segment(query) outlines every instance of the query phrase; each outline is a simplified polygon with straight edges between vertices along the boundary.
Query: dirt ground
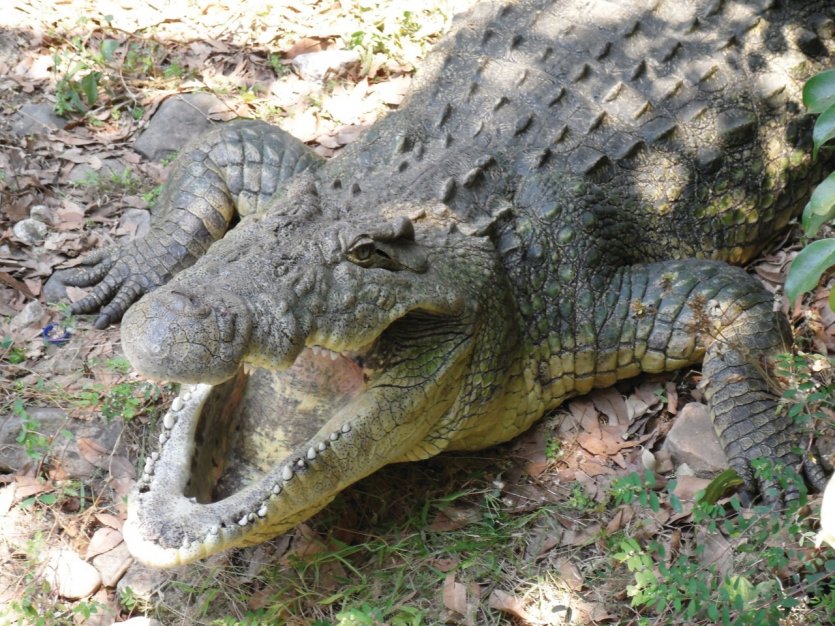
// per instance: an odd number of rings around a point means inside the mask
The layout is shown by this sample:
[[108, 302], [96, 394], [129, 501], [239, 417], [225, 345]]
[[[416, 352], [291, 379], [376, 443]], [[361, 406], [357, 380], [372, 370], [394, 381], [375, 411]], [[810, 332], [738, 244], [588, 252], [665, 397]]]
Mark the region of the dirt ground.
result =
[[[657, 449], [684, 406], [702, 400], [698, 372], [641, 381], [574, 402], [517, 441], [479, 455], [462, 455], [387, 470], [352, 489], [308, 524], [261, 547], [226, 555], [165, 576], [134, 567], [121, 539], [126, 499], [174, 387], [140, 380], [121, 354], [118, 326], [96, 331], [90, 318], [68, 316], [66, 302], [82, 298], [86, 291], [71, 287], [57, 303], [46, 282], [56, 268], [70, 266], [91, 249], [143, 234], [170, 160], [164, 155], [142, 155], [133, 148], [155, 119], [166, 130], [162, 106], [194, 91], [212, 94], [212, 104], [197, 114], [203, 123], [247, 116], [274, 122], [329, 157], [402, 100], [421, 58], [448, 26], [452, 13], [470, 3], [427, 0], [401, 5], [376, 1], [319, 3], [308, 0], [240, 2], [132, 2], [128, 0], [11, 0], [0, 11], [0, 492], [0, 624], [108, 624], [143, 615], [156, 616], [166, 624], [499, 624], [638, 623], [625, 591], [631, 576], [601, 537], [639, 528], [638, 537], [657, 536], [670, 555], [689, 542], [715, 546], [696, 566], [706, 569], [725, 557], [730, 534], [715, 533], [713, 544], [699, 539], [688, 508], [677, 512], [666, 495], [657, 509], [644, 502], [611, 503], [612, 485], [649, 464], [643, 449]], [[806, 353], [821, 355], [812, 374], [830, 381], [835, 344], [835, 316], [825, 303], [831, 285], [822, 285], [795, 307], [780, 299]], [[778, 298], [789, 263], [801, 246], [793, 233], [750, 268]], [[358, 57], [322, 76], [296, 61], [302, 54], [351, 49]], [[651, 463], [663, 484], [673, 467], [661, 452]], [[678, 495], [685, 500], [710, 481], [693, 478]], [[89, 574], [89, 593], [68, 588]], [[55, 562], [62, 553], [70, 553], [63, 576]], [[808, 543], [798, 545], [799, 554], [810, 555]]]

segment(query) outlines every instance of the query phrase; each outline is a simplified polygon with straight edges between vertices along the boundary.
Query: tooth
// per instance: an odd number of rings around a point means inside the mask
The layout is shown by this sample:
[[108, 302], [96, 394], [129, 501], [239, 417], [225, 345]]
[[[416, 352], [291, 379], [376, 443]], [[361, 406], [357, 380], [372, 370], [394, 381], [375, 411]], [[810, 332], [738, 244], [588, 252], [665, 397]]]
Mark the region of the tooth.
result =
[[339, 433], [335, 432], [333, 432], [329, 435], [329, 439], [332, 441], [336, 441], [339, 437]]
[[326, 450], [327, 446], [325, 442], [320, 442], [317, 447], [320, 452], [322, 452]]
[[155, 461], [159, 459], [159, 452], [157, 451], [153, 451], [151, 454], [151, 458], [154, 462]]
[[272, 489], [272, 493], [276, 495], [280, 494], [281, 490], [281, 486], [277, 484], [275, 484]]
[[[174, 414], [170, 412], [165, 414], [163, 421], [163, 426], [167, 429], [172, 429], [176, 421], [176, 418]], [[173, 410], [173, 404], [172, 407]]]
[[182, 396], [184, 402], [188, 402], [192, 399], [192, 395], [190, 391], [186, 391]]
[[249, 521], [255, 521], [257, 518], [255, 513], [249, 513], [248, 516]]
[[159, 442], [160, 444], [164, 444], [167, 440], [168, 434], [164, 431], [159, 434]]
[[316, 450], [315, 449], [311, 447], [307, 452], [307, 459], [312, 461], [316, 458], [317, 454]]
[[217, 535], [219, 532], [219, 527], [216, 525], [212, 525], [209, 530], [209, 534], [212, 535]]
[[171, 410], [176, 412], [181, 411], [184, 405], [183, 400], [182, 398], [178, 396], [173, 401], [171, 405]]
[[318, 356], [321, 352], [321, 348], [319, 346], [315, 345], [312, 347], [313, 354]]
[[197, 501], [196, 497], [190, 497], [188, 498], [189, 502], [194, 503], [195, 503], [196, 505]]
[[249, 520], [248, 515], [244, 515], [237, 523], [242, 527], [246, 526]]
[[149, 473], [153, 472], [154, 465], [154, 461], [149, 458], [145, 462], [144, 468], [144, 472]]
[[297, 466], [301, 469], [303, 469], [305, 467], [305, 463], [303, 459], [298, 459], [297, 462]]
[[143, 473], [142, 477], [142, 481], [146, 483], [150, 482], [151, 477], [149, 473], [145, 472], [147, 473]]
[[330, 355], [331, 360], [335, 361], [336, 360], [339, 358], [339, 354], [335, 352], [331, 352]]
[[267, 514], [267, 507], [266, 505], [262, 505], [259, 509], [257, 513], [258, 516], [264, 518]]
[[344, 433], [349, 433], [351, 429], [351, 425], [348, 423], [346, 423], [342, 425], [341, 430]]
[[287, 481], [291, 480], [293, 476], [293, 472], [292, 468], [288, 465], [285, 465], [282, 471], [282, 479], [286, 481]]

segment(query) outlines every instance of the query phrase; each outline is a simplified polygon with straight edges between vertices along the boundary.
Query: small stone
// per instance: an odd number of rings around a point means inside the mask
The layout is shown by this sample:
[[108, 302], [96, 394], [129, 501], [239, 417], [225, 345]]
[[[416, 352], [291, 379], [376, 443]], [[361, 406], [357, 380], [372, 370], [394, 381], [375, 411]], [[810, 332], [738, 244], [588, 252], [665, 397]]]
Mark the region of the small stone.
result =
[[38, 220], [30, 218], [26, 218], [16, 223], [12, 229], [14, 236], [22, 243], [29, 246], [35, 246], [41, 243], [45, 238], [49, 230], [46, 224]]
[[153, 569], [136, 562], [134, 562], [117, 584], [117, 597], [125, 597], [125, 593], [129, 588], [131, 596], [137, 601], [137, 606], [130, 609], [143, 610], [152, 606], [156, 597], [161, 595], [162, 589], [174, 574], [169, 570], [163, 570]]
[[80, 599], [90, 596], [100, 587], [102, 580], [100, 575], [96, 568], [86, 562], [77, 554], [73, 550], [53, 550], [46, 555], [43, 577], [57, 594], [67, 599]]
[[126, 544], [123, 542], [112, 549], [96, 556], [92, 559], [92, 563], [99, 572], [101, 576], [102, 583], [107, 587], [115, 587], [118, 582], [125, 574], [133, 561]]
[[17, 313], [10, 323], [9, 327], [12, 332], [16, 332], [24, 329], [36, 323], [43, 316], [44, 312], [43, 306], [37, 301], [33, 300], [28, 303], [19, 313]]
[[293, 58], [292, 63], [303, 79], [313, 82], [322, 82], [330, 76], [345, 74], [353, 66], [362, 61], [358, 50], [329, 50], [300, 54]]
[[680, 412], [667, 436], [664, 446], [669, 452], [676, 464], [686, 463], [697, 476], [709, 476], [722, 471], [728, 467], [728, 461], [715, 432], [706, 406], [699, 403], [687, 403]]
[[48, 225], [54, 224], [56, 220], [55, 213], [52, 208], [45, 205], [33, 205], [30, 210], [30, 218], [44, 223]]
[[66, 285], [61, 279], [61, 272], [54, 272], [43, 285], [42, 290], [42, 295], [48, 303], [63, 301], [67, 299], [67, 294]]

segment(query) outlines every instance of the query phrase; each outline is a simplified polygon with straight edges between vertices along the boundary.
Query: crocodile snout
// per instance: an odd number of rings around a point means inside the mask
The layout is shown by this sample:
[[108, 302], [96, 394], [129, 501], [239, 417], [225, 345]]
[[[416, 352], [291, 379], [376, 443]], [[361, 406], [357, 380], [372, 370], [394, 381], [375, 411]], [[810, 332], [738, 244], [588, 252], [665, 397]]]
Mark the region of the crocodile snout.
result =
[[135, 368], [147, 377], [189, 383], [218, 383], [230, 378], [237, 370], [243, 358], [251, 333], [251, 316], [243, 300], [234, 294], [224, 291], [187, 291], [179, 288], [159, 290], [147, 295], [128, 311], [122, 322], [122, 342], [127, 356]]

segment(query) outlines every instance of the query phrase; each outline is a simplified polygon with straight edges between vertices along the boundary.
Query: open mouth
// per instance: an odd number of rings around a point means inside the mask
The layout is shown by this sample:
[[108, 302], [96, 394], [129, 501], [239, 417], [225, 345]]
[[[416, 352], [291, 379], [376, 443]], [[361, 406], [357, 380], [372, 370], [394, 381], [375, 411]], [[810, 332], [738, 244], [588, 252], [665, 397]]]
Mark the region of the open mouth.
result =
[[[313, 466], [324, 472], [334, 470], [327, 458], [336, 444], [349, 435], [353, 426], [343, 410], [365, 390], [368, 371], [363, 369], [363, 356], [355, 353], [343, 355], [317, 346], [305, 349], [290, 368], [281, 371], [245, 366], [231, 379], [218, 385], [184, 385], [163, 419], [158, 449], [148, 458], [129, 505], [129, 519], [125, 526], [125, 536], [133, 554], [150, 565], [165, 567], [194, 560], [226, 547], [256, 543], [278, 534], [326, 505], [335, 493], [323, 488], [323, 499], [309, 498], [316, 485], [305, 485], [299, 498], [293, 493]], [[271, 512], [277, 503], [286, 513], [286, 519]], [[302, 510], [295, 511], [280, 500], [300, 503]]]

